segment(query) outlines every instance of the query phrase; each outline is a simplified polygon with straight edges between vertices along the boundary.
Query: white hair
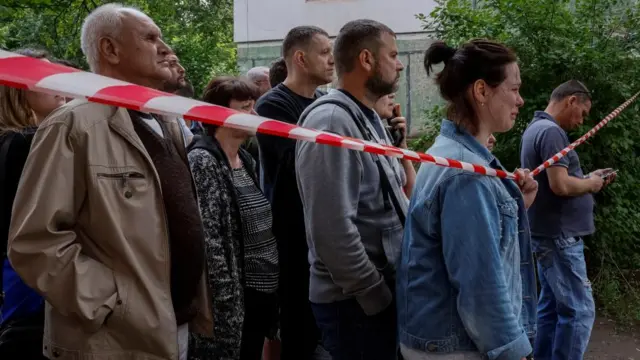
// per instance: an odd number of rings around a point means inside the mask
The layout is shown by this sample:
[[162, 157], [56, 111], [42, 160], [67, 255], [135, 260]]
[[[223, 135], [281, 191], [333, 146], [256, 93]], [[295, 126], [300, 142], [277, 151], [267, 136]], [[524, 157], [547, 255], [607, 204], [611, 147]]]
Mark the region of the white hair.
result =
[[81, 35], [81, 48], [92, 71], [97, 71], [99, 64], [99, 40], [103, 37], [108, 36], [116, 39], [120, 34], [123, 16], [128, 14], [144, 18], [152, 21], [148, 16], [136, 8], [128, 7], [115, 3], [110, 3], [101, 6], [92, 11], [85, 19], [82, 26]]
[[269, 72], [269, 68], [264, 66], [259, 66], [253, 68], [248, 71], [246, 75], [249, 80], [253, 82], [254, 82], [265, 76], [268, 77]]

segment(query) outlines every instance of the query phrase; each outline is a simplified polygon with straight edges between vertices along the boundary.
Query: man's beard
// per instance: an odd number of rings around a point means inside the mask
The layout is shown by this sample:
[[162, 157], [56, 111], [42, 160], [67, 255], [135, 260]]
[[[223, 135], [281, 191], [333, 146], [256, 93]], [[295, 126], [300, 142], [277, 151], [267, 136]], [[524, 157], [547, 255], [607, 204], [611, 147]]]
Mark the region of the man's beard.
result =
[[398, 89], [398, 82], [399, 74], [394, 81], [390, 82], [384, 81], [377, 66], [376, 66], [374, 74], [372, 77], [368, 78], [365, 84], [366, 90], [377, 99], [381, 98], [383, 96], [396, 92]]
[[182, 87], [179, 81], [175, 81], [169, 80], [170, 81], [166, 81], [163, 86], [163, 90], [164, 92], [173, 93], [181, 89]]

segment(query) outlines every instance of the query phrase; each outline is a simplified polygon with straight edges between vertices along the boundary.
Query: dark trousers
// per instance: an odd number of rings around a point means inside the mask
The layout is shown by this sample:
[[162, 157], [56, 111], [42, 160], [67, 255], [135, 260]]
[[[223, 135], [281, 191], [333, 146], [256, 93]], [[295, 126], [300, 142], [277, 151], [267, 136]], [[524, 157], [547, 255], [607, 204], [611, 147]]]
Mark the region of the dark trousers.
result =
[[44, 311], [33, 315], [10, 320], [0, 328], [0, 359], [5, 360], [46, 360], [43, 354]]
[[280, 324], [281, 354], [281, 360], [312, 360], [321, 337], [308, 298], [308, 289], [305, 296], [296, 296], [297, 294], [288, 293], [282, 300], [280, 311]]
[[398, 352], [396, 332], [397, 328], [396, 307], [394, 302], [380, 313], [372, 316], [367, 316], [356, 300], [350, 299], [337, 302], [325, 304], [312, 303], [312, 307], [318, 326], [321, 330], [324, 347], [331, 355], [333, 360], [396, 360]]
[[249, 288], [244, 288], [245, 315], [242, 333], [240, 360], [261, 360], [265, 338], [274, 333], [277, 325], [278, 313], [278, 305], [276, 293], [268, 293], [262, 292]]

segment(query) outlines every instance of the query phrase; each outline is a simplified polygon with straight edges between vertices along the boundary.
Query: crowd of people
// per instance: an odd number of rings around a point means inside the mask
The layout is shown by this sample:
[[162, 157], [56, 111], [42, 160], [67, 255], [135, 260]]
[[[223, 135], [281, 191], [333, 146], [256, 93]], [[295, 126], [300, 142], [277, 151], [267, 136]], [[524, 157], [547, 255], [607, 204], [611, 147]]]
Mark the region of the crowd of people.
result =
[[[1, 359], [223, 359], [446, 360], [469, 359], [516, 360], [579, 360], [584, 355], [596, 313], [584, 259], [582, 237], [594, 233], [593, 196], [616, 177], [608, 168], [583, 174], [577, 153], [571, 152], [535, 179], [528, 172], [570, 144], [566, 133], [582, 123], [591, 110], [591, 94], [584, 84], [572, 79], [553, 89], [547, 109], [535, 113], [522, 138], [518, 181], [423, 164], [417, 174], [411, 161], [207, 124], [0, 85], [0, 220], [3, 255], [0, 354]], [[199, 98], [208, 103], [293, 124], [407, 149], [407, 123], [395, 98], [402, 66], [394, 30], [374, 20], [354, 20], [344, 25], [333, 42], [325, 30], [311, 25], [291, 28], [282, 44], [282, 57], [270, 66], [253, 68], [244, 76], [221, 76], [211, 79]], [[516, 53], [498, 42], [476, 38], [455, 49], [437, 41], [429, 46], [423, 62], [428, 74], [443, 63], [434, 79], [449, 109], [429, 154], [505, 170], [492, 151], [498, 134], [512, 129], [524, 101], [519, 92], [521, 81]], [[185, 69], [153, 20], [137, 9], [107, 3], [89, 14], [82, 25], [81, 46], [91, 72], [185, 97], [196, 97]], [[20, 50], [19, 54], [57, 63], [43, 51]], [[336, 86], [327, 92], [319, 89], [330, 82]]]

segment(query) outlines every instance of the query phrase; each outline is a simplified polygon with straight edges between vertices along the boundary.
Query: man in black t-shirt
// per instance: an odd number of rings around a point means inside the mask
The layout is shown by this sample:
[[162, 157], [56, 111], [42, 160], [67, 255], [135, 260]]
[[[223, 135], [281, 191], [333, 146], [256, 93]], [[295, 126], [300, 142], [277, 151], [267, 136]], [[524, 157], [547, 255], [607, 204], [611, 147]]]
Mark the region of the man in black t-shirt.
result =
[[[296, 182], [294, 158], [296, 141], [262, 134], [258, 134], [262, 170], [261, 179], [264, 192], [272, 205], [273, 215], [273, 231], [278, 243], [281, 271], [280, 285], [282, 360], [295, 359], [312, 359], [320, 338], [309, 303], [309, 274], [308, 251], [302, 206]], [[283, 83], [277, 85], [258, 100], [255, 109], [260, 116], [289, 123], [296, 124], [304, 109], [324, 93], [318, 91], [317, 87], [331, 82], [333, 78], [334, 66], [331, 43], [328, 34], [322, 29], [311, 26], [301, 26], [291, 29], [283, 41], [282, 54], [285, 60], [288, 73]]]

